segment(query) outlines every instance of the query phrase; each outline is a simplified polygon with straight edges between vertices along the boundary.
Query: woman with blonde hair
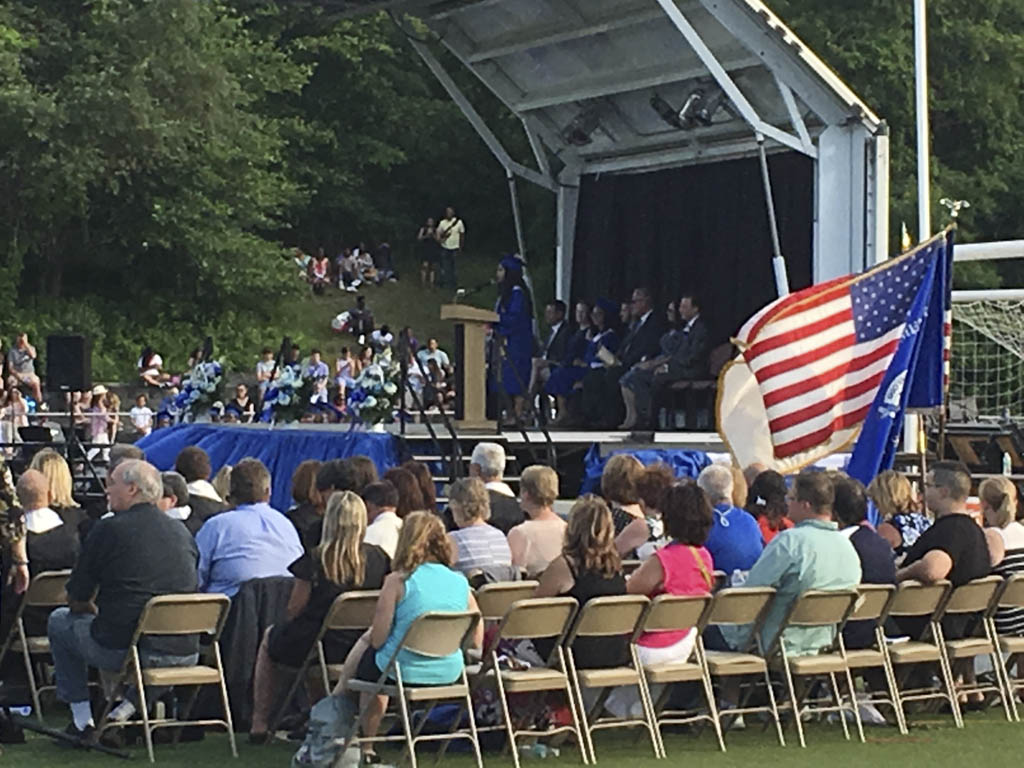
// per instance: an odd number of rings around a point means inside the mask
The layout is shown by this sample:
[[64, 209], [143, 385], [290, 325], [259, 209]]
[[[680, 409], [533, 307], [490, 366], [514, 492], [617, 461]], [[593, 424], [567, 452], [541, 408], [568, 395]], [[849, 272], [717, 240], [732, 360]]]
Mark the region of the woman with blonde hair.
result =
[[559, 491], [558, 476], [552, 468], [541, 465], [532, 465], [522, 471], [520, 483], [520, 505], [527, 517], [525, 521], [511, 528], [508, 533], [508, 541], [512, 556], [512, 564], [524, 568], [529, 578], [534, 578], [546, 569], [551, 562], [559, 555], [567, 523], [552, 510]]
[[898, 566], [917, 540], [931, 525], [931, 520], [920, 511], [910, 483], [905, 476], [893, 470], [885, 470], [873, 479], [867, 489], [868, 496], [877, 508], [883, 522], [879, 524], [877, 531], [890, 545], [893, 549], [895, 560]]
[[[435, 611], [479, 611], [465, 575], [452, 569], [454, 553], [441, 519], [432, 512], [414, 511], [404, 519], [392, 565], [394, 570], [385, 578], [371, 628], [364, 633], [348, 655], [340, 682], [334, 693], [344, 692], [347, 681], [354, 679], [376, 682], [396, 652], [403, 682], [408, 685], [443, 685], [452, 683], [460, 677], [465, 665], [461, 650], [445, 657], [429, 657], [399, 648], [406, 631], [424, 613]], [[387, 697], [360, 693], [360, 709], [365, 712], [360, 729], [364, 737], [376, 736], [388, 701]], [[364, 762], [375, 762], [372, 744], [363, 742]], [[478, 648], [483, 641], [483, 625], [481, 621], [476, 628], [474, 644]]]
[[[626, 594], [626, 583], [619, 554], [615, 545], [615, 531], [610, 508], [604, 500], [594, 494], [587, 494], [576, 501], [570, 512], [562, 553], [552, 561], [542, 575], [535, 594], [539, 597], [569, 596], [576, 599], [581, 609], [591, 598]], [[573, 652], [578, 658], [585, 659], [588, 667], [607, 667], [618, 666], [625, 662], [628, 637], [610, 637], [584, 638], [574, 641]], [[547, 641], [535, 640], [535, 645], [541, 656], [547, 658], [553, 649], [553, 638]]]
[[[294, 669], [300, 667], [308, 655], [323, 621], [337, 596], [347, 591], [380, 589], [390, 568], [389, 558], [380, 548], [363, 542], [367, 525], [366, 506], [358, 495], [350, 491], [334, 492], [329, 499], [323, 519], [320, 545], [297, 560], [288, 568], [296, 578], [287, 609], [288, 620], [267, 630], [259, 649], [253, 685], [254, 705], [250, 737], [255, 742], [266, 741], [271, 707], [277, 704], [278, 694], [285, 682], [281, 667]], [[329, 663], [341, 663], [359, 639], [360, 632], [340, 631], [328, 633], [324, 638], [325, 653]]]
[[[1005, 552], [993, 568], [993, 574], [1008, 578], [1016, 573], [1024, 572], [1024, 524], [1016, 520], [1017, 505], [1017, 489], [1009, 479], [1003, 476], [986, 478], [980, 485], [978, 493], [987, 534], [994, 533], [1000, 538]], [[1024, 635], [1024, 608], [1000, 608], [995, 615], [996, 628], [1000, 635]], [[999, 549], [990, 544], [990, 549]]]
[[47, 478], [49, 486], [50, 500], [49, 506], [56, 511], [63, 509], [77, 508], [80, 506], [74, 499], [72, 494], [73, 490], [71, 472], [66, 460], [58, 453], [52, 449], [46, 448], [34, 454], [29, 467], [39, 471]]

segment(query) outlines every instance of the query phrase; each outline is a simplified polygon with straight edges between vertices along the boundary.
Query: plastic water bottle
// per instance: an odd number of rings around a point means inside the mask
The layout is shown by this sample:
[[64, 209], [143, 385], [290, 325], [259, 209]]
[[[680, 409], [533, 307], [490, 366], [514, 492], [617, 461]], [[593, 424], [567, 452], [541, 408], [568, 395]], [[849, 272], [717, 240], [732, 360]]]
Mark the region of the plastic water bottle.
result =
[[31, 706], [22, 706], [20, 707], [10, 707], [9, 710], [12, 713], [24, 717], [29, 718], [32, 714], [33, 710]]
[[1012, 461], [1009, 452], [1003, 452], [1002, 457], [1002, 474], [1005, 476], [1010, 476], [1012, 473]]

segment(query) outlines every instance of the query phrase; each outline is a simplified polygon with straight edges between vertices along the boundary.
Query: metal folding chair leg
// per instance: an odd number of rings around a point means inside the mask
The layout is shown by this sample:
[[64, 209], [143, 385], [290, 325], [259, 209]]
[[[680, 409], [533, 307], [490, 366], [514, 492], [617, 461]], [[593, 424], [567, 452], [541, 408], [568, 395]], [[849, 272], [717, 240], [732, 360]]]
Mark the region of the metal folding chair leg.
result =
[[45, 724], [39, 696], [39, 689], [36, 681], [31, 654], [28, 645], [27, 637], [24, 628], [24, 623], [19, 615], [17, 626], [18, 638], [22, 648], [22, 654], [27, 678], [34, 709], [37, 719], [41, 725]]

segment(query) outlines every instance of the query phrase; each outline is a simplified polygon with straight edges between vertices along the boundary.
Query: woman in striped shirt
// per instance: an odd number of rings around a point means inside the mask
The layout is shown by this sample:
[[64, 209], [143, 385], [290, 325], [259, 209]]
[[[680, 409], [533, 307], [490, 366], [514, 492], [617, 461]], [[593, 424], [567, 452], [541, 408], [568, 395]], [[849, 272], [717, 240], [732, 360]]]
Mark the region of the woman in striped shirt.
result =
[[[1024, 570], [1024, 525], [1016, 520], [1017, 502], [1017, 490], [1007, 477], [998, 476], [986, 479], [979, 486], [979, 496], [985, 525], [989, 529], [995, 531], [1002, 540], [1005, 547], [1005, 553], [1001, 561], [994, 565], [992, 573], [1007, 578]], [[1000, 608], [995, 615], [996, 630], [1003, 635], [1024, 635], [1024, 608]]]

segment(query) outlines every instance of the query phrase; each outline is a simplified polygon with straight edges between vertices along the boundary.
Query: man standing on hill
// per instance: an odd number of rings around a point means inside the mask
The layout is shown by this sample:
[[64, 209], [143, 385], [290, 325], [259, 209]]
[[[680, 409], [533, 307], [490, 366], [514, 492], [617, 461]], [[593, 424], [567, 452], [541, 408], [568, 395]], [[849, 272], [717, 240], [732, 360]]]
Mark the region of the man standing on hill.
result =
[[465, 226], [462, 220], [457, 216], [454, 207], [448, 206], [445, 211], [445, 215], [439, 224], [436, 231], [436, 237], [440, 246], [441, 260], [441, 283], [453, 290], [457, 288], [456, 267], [456, 258], [464, 245]]

